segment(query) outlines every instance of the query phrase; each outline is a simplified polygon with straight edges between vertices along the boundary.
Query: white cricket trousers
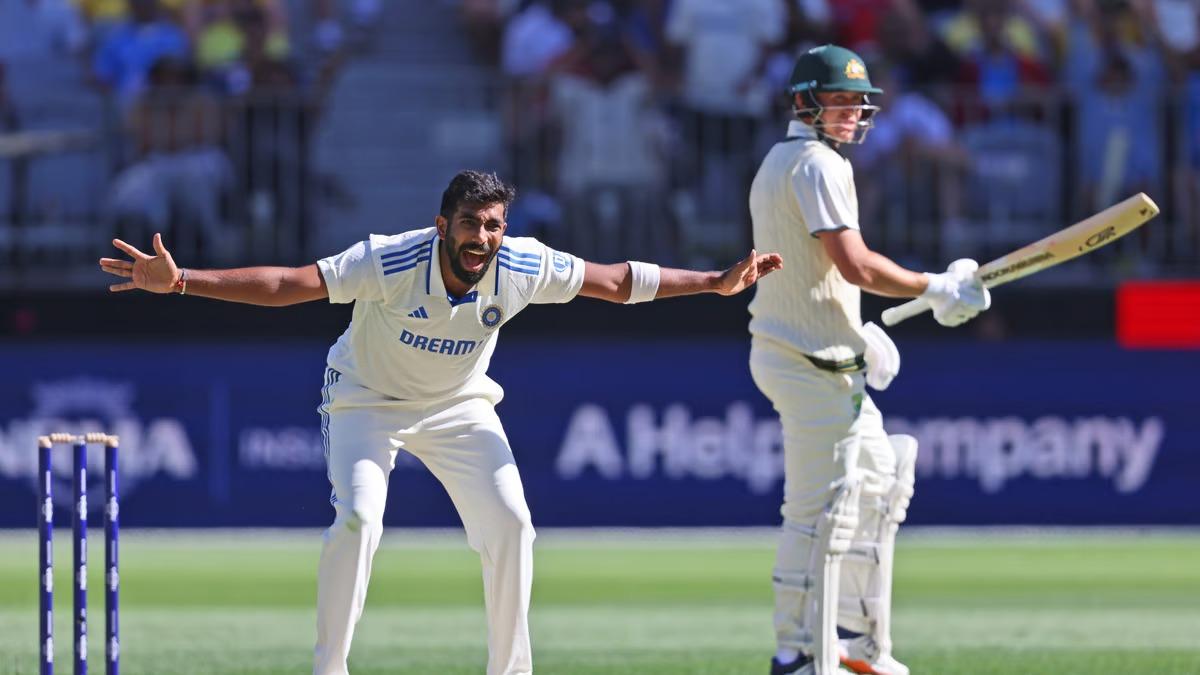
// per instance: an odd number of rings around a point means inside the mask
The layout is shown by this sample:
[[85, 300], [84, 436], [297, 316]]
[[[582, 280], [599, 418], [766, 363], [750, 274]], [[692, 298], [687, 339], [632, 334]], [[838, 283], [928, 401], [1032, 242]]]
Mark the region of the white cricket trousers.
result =
[[469, 545], [481, 555], [488, 628], [488, 675], [512, 675], [532, 673], [530, 641], [527, 618], [531, 593], [534, 531], [519, 475], [507, 438], [490, 400], [474, 397], [434, 404], [392, 403], [364, 406], [364, 388], [338, 379], [336, 371], [328, 371], [321, 410], [336, 517], [325, 534], [318, 575], [317, 634], [313, 675], [345, 675], [355, 625], [363, 613], [373, 557], [380, 542], [389, 473], [401, 448], [419, 458], [447, 489], [465, 527]]
[[[757, 338], [752, 343], [750, 363], [754, 382], [771, 401], [781, 420], [785, 462], [784, 501], [781, 510], [784, 522], [777, 553], [775, 572], [799, 578], [815, 574], [810, 542], [795, 532], [811, 532], [834, 496], [835, 489], [853, 468], [885, 476], [895, 475], [897, 458], [884, 430], [880, 412], [866, 392], [863, 373], [837, 374], [818, 369], [798, 352]], [[781, 593], [777, 586], [775, 627], [778, 645], [809, 652], [811, 627], [803, 623], [803, 593]]]

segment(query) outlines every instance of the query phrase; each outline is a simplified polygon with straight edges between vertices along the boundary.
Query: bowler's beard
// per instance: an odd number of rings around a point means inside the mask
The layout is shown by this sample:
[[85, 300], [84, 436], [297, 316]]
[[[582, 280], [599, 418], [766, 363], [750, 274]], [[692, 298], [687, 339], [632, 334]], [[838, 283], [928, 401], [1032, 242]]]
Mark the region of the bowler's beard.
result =
[[[487, 272], [499, 249], [489, 250], [488, 245], [458, 245], [448, 236], [444, 242], [446, 246], [451, 270], [456, 278], [469, 286], [473, 286], [479, 282]], [[461, 253], [465, 247], [468, 250], [482, 251], [487, 256], [487, 260], [478, 272], [471, 272], [464, 268], [461, 261]]]

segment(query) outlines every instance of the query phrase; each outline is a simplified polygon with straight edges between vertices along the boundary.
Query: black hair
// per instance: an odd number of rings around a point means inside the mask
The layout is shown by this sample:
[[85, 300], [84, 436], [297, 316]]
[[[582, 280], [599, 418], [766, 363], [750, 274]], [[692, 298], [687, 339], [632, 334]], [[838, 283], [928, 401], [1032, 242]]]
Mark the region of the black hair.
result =
[[509, 206], [516, 196], [516, 189], [502, 181], [495, 173], [484, 173], [465, 169], [456, 175], [443, 193], [439, 214], [450, 220], [460, 206], [467, 205], [480, 207], [500, 203], [504, 205], [506, 215]]

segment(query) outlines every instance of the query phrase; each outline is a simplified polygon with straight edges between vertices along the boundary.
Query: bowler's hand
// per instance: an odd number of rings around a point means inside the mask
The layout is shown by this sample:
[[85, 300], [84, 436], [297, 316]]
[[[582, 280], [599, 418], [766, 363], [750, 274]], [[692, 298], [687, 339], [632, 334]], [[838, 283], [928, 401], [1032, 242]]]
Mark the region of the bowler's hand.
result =
[[774, 271], [782, 268], [783, 262], [781, 257], [778, 253], [758, 254], [752, 249], [750, 254], [745, 258], [723, 272], [720, 278], [717, 292], [722, 295], [729, 296], [737, 294], [756, 283], [762, 277]]
[[119, 239], [113, 239], [113, 245], [131, 257], [132, 261], [104, 257], [99, 260], [100, 268], [104, 271], [117, 276], [132, 279], [127, 282], [109, 285], [110, 291], [117, 292], [138, 289], [160, 294], [171, 292], [179, 278], [180, 272], [171, 255], [162, 242], [160, 234], [156, 233], [153, 238], [153, 246], [157, 255], [152, 256], [142, 252], [135, 247]]

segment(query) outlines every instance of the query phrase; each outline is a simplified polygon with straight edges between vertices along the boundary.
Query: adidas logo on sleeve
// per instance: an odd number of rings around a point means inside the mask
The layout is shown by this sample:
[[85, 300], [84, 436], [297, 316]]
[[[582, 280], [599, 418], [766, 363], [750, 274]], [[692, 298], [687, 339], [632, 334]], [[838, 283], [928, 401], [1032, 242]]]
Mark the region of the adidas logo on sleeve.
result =
[[421, 306], [406, 315], [411, 318], [428, 319], [429, 317], [426, 310], [424, 306]]

